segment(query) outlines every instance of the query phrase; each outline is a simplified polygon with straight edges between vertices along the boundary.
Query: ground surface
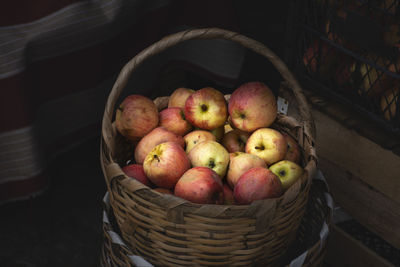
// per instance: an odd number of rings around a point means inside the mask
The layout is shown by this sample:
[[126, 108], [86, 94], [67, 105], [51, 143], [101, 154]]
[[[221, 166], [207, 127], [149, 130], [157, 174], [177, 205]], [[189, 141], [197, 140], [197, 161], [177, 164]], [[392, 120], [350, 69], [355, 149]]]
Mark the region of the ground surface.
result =
[[106, 191], [104, 180], [101, 170], [99, 158], [99, 138], [94, 138], [84, 143], [55, 159], [51, 165], [48, 173], [51, 180], [51, 187], [41, 196], [32, 200], [0, 206], [0, 266], [4, 267], [19, 266], [23, 267], [62, 266], [98, 266], [102, 234], [102, 199]]

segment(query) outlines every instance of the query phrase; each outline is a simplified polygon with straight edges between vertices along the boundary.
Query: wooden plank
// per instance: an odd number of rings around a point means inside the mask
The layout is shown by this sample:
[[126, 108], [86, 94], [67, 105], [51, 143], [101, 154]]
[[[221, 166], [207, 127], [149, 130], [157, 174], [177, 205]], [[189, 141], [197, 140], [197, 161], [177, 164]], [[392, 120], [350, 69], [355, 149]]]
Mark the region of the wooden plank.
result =
[[347, 128], [341, 123], [322, 113], [314, 109], [312, 111], [314, 117], [317, 130], [317, 141], [316, 145], [318, 156], [329, 159], [342, 169], [361, 179], [365, 182], [400, 204], [400, 157], [390, 151], [385, 149], [354, 131]]
[[365, 246], [363, 244], [335, 225], [331, 225], [330, 230], [331, 230], [327, 244], [327, 253], [325, 257], [325, 266], [356, 267], [366, 267], [364, 266], [373, 267], [394, 267], [394, 265], [378, 255], [374, 252]]
[[358, 133], [375, 143], [379, 144], [384, 148], [393, 152], [400, 156], [400, 132], [396, 133], [383, 128], [382, 125], [376, 122], [364, 114], [360, 114], [354, 111], [354, 107], [340, 103], [332, 99], [317, 94], [319, 90], [314, 88], [313, 90], [303, 90], [313, 108], [321, 111], [341, 123], [348, 128], [355, 130]]
[[341, 167], [327, 159], [320, 157], [319, 162], [319, 167], [323, 172], [330, 187], [332, 195], [337, 205], [343, 208], [352, 217], [371, 231], [375, 233], [388, 242], [397, 248], [400, 248], [400, 205], [368, 185], [360, 179], [343, 170]]

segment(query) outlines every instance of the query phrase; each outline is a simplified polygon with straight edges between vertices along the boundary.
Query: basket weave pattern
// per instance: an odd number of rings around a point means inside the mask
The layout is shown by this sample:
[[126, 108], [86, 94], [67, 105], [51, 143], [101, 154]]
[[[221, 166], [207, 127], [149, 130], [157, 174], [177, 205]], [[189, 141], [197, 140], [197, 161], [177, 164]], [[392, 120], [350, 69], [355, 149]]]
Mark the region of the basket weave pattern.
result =
[[[310, 190], [309, 199], [307, 205], [306, 211], [302, 220], [296, 240], [292, 247], [297, 249], [301, 248], [307, 251], [307, 254], [302, 265], [303, 267], [322, 266], [323, 261], [326, 251], [326, 243], [324, 239], [321, 239], [320, 233], [324, 223], [329, 224], [331, 220], [332, 208], [327, 202], [327, 198], [330, 198], [327, 186], [320, 181], [314, 180]], [[125, 243], [123, 244], [113, 241], [110, 233], [115, 232], [117, 228], [113, 214], [109, 207], [105, 207], [105, 211], [107, 215], [107, 220], [103, 222], [103, 244], [100, 261], [102, 267], [127, 266], [136, 266], [129, 257], [135, 255], [134, 251], [128, 248]], [[293, 260], [299, 253], [288, 253], [283, 260], [282, 266], [284, 265], [288, 266], [286, 263]]]
[[[314, 125], [306, 101], [296, 80], [281, 60], [262, 44], [239, 34], [219, 29], [201, 29], [182, 32], [167, 37], [147, 48], [124, 66], [110, 94], [103, 117], [101, 160], [103, 170], [110, 195], [110, 200], [122, 237], [136, 255], [141, 255], [154, 265], [167, 266], [248, 266], [259, 262], [263, 266], [272, 265], [283, 255], [295, 236], [305, 210], [311, 181], [316, 169], [316, 155], [314, 145]], [[301, 116], [303, 120], [299, 122], [290, 117], [279, 115], [273, 126], [290, 134], [297, 140], [302, 149], [305, 174], [279, 198], [256, 201], [249, 205], [203, 205], [195, 204], [171, 195], [161, 194], [124, 175], [119, 164], [130, 158], [127, 151], [128, 144], [120, 137], [112, 123], [115, 104], [132, 71], [146, 58], [180, 42], [191, 39], [211, 39], [222, 38], [234, 41], [268, 58], [282, 75], [288, 85], [293, 91], [297, 100]], [[154, 99], [159, 111], [167, 106], [168, 97]]]

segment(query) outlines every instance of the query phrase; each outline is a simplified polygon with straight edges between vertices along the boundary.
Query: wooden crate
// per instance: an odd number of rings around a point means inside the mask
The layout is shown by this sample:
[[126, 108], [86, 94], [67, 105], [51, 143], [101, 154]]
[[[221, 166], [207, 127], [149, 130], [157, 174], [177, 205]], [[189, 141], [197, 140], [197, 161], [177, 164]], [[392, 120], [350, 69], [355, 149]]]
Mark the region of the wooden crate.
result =
[[325, 267], [335, 267], [339, 266], [343, 267], [347, 266], [352, 267], [362, 266], [377, 267], [394, 267], [394, 265], [389, 262], [385, 259], [381, 257], [350, 235], [338, 227], [332, 224], [331, 228], [330, 235], [327, 246], [327, 253], [325, 257]]
[[[310, 101], [317, 129], [317, 140], [316, 147], [319, 158], [318, 163], [328, 182], [336, 205], [339, 206], [355, 220], [372, 232], [376, 234], [396, 248], [400, 250], [400, 158], [398, 146], [400, 139], [392, 136], [371, 125], [366, 125], [363, 118], [349, 112], [350, 109], [320, 97], [306, 89], [305, 93]], [[334, 226], [328, 243], [327, 266], [393, 266], [389, 262], [382, 258], [339, 228]], [[291, 102], [291, 96], [282, 92], [284, 98]], [[289, 113], [296, 113], [296, 107], [289, 107]]]

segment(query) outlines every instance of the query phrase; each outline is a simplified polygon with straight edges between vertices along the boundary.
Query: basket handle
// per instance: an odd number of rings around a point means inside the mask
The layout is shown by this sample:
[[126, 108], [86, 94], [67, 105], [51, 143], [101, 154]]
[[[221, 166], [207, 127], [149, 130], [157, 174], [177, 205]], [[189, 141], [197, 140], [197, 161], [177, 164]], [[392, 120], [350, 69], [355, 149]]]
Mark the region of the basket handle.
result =
[[[275, 67], [293, 91], [299, 107], [299, 111], [302, 119], [302, 125], [305, 136], [311, 144], [314, 144], [315, 134], [315, 125], [306, 99], [303, 93], [300, 85], [294, 76], [283, 61], [274, 53], [262, 43], [237, 33], [230, 31], [217, 28], [206, 28], [202, 29], [191, 29], [176, 33], [165, 37], [142, 51], [133, 58], [123, 67], [109, 95], [105, 108], [102, 124], [102, 133], [105, 144], [108, 148], [109, 154], [113, 150], [113, 139], [112, 118], [116, 102], [127, 83], [132, 72], [136, 69], [148, 58], [182, 42], [194, 39], [226, 39], [237, 43], [267, 58]], [[107, 155], [110, 160], [112, 160], [111, 155]]]

